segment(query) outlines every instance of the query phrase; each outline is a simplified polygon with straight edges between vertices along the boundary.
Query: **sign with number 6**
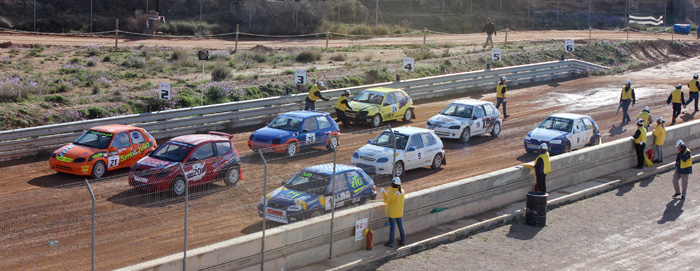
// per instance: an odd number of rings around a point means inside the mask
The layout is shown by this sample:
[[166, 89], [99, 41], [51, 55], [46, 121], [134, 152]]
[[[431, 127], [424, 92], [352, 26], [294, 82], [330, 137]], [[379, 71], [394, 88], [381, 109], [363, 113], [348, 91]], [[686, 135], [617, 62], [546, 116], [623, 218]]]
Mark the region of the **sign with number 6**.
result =
[[501, 61], [502, 59], [502, 53], [501, 49], [497, 48], [493, 48], [492, 51], [492, 60], [495, 61]]
[[304, 69], [296, 69], [295, 74], [295, 84], [299, 85], [303, 85], [307, 83], [307, 77], [306, 70]]
[[565, 51], [568, 52], [574, 52], [575, 50], [574, 40], [565, 40]]
[[171, 98], [171, 87], [170, 83], [166, 83], [160, 82], [159, 85], [159, 93], [160, 99], [165, 100], [170, 100]]
[[410, 57], [404, 57], [403, 60], [403, 70], [406, 71], [413, 71], [415, 66], [415, 59]]

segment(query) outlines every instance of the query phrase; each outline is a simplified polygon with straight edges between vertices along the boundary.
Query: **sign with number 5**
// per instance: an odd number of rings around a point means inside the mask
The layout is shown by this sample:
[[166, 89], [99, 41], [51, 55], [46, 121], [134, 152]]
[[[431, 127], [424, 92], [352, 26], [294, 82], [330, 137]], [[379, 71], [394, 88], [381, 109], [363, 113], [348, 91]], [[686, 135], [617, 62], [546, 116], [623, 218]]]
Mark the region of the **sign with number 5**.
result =
[[296, 69], [295, 74], [295, 84], [299, 85], [303, 85], [307, 83], [307, 77], [306, 70], [304, 69]]
[[403, 70], [406, 71], [413, 71], [415, 66], [415, 59], [410, 57], [404, 57], [403, 60]]
[[493, 48], [492, 51], [492, 60], [495, 61], [501, 61], [502, 57], [502, 53], [501, 49], [497, 48]]

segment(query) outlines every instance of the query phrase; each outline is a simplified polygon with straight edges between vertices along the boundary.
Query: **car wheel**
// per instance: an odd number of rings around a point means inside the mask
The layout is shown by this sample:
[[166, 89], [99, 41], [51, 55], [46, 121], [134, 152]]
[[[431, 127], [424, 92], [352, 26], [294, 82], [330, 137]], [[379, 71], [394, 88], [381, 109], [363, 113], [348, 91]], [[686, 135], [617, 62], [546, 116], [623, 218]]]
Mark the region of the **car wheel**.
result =
[[403, 176], [405, 174], [405, 170], [404, 165], [402, 161], [397, 161], [395, 165], [395, 176]]
[[308, 217], [309, 219], [312, 218], [321, 216], [323, 213], [320, 208], [316, 208], [310, 211], [310, 215]]
[[496, 138], [500, 134], [501, 128], [499, 123], [497, 122], [492, 129], [491, 134], [492, 137]]
[[179, 197], [185, 195], [186, 183], [183, 177], [177, 177], [171, 184], [170, 191], [173, 196], [175, 196]]
[[602, 139], [601, 137], [597, 137], [592, 143], [591, 145], [598, 145], [602, 144]]
[[240, 171], [239, 167], [235, 166], [231, 166], [226, 173], [224, 180], [225, 184], [229, 186], [233, 186], [236, 185], [240, 178]]
[[339, 140], [337, 136], [334, 135], [329, 138], [329, 142], [326, 147], [328, 150], [332, 150], [331, 151], [336, 149], [339, 143]]
[[373, 128], [379, 127], [382, 123], [382, 117], [378, 114], [376, 114], [372, 119], [370, 126]]
[[368, 199], [368, 197], [361, 197], [359, 203], [358, 201], [358, 206], [361, 206], [367, 203]]
[[569, 142], [567, 142], [564, 147], [563, 152], [564, 153], [572, 152], [571, 151], [571, 143]]
[[467, 127], [465, 127], [462, 131], [461, 135], [459, 139], [460, 142], [463, 143], [467, 143], [469, 141], [470, 137], [470, 129]]
[[288, 144], [287, 144], [286, 148], [286, 152], [285, 152], [288, 157], [293, 157], [297, 152], [297, 146], [296, 142], [292, 142]]
[[403, 115], [403, 120], [404, 122], [408, 122], [410, 121], [412, 117], [412, 113], [414, 113], [410, 110], [412, 109], [407, 109], [405, 112], [404, 117]]
[[91, 174], [91, 178], [96, 179], [104, 177], [106, 173], [106, 167], [105, 163], [101, 161], [96, 161], [98, 162], [94, 163]]
[[439, 154], [436, 154], [432, 163], [431, 168], [435, 170], [440, 168], [442, 164], [442, 154], [438, 153]]

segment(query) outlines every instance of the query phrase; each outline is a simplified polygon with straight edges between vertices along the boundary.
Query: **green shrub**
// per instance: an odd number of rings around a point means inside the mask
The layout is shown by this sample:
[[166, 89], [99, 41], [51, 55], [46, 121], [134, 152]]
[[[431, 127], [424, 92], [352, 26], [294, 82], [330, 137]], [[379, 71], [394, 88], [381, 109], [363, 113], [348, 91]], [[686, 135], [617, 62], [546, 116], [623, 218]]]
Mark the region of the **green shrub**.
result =
[[44, 101], [47, 102], [51, 102], [67, 105], [71, 104], [70, 103], [70, 101], [68, 99], [61, 95], [49, 95], [44, 97]]
[[103, 57], [102, 62], [110, 62], [111, 60], [111, 56], [109, 55], [107, 55]]
[[121, 66], [128, 68], [141, 68], [145, 67], [146, 62], [145, 59], [141, 58], [131, 57], [133, 56], [129, 56], [124, 60], [122, 61]]
[[389, 26], [385, 25], [379, 25], [375, 27], [374, 27], [372, 32], [373, 32], [374, 35], [387, 35], [390, 33], [390, 29]]
[[230, 74], [230, 70], [226, 67], [223, 65], [219, 65], [215, 66], [211, 73], [212, 79], [214, 81], [222, 81], [226, 80], [229, 76]]
[[87, 116], [92, 119], [97, 118], [103, 118], [109, 116], [109, 112], [105, 108], [97, 106], [92, 106], [87, 110], [88, 112]]
[[337, 54], [330, 57], [330, 59], [334, 61], [345, 61], [345, 55], [341, 54]]
[[305, 50], [301, 52], [296, 56], [296, 61], [306, 63], [316, 61], [321, 59], [321, 52], [317, 50]]
[[414, 49], [404, 49], [404, 54], [408, 57], [414, 58], [416, 61], [435, 58], [438, 57], [427, 47], [420, 47], [422, 48]]
[[71, 87], [67, 85], [63, 84], [59, 84], [50, 90], [50, 93], [63, 93], [71, 91]]

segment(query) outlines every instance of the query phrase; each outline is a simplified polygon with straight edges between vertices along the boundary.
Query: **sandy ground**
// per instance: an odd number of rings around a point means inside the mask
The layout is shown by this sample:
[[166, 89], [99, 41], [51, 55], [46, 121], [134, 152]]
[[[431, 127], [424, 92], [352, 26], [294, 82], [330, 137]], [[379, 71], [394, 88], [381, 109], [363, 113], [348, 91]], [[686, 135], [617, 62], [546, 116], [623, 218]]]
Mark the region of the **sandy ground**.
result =
[[[466, 145], [445, 139], [448, 163], [442, 170], [420, 169], [408, 172], [404, 180], [406, 189], [415, 191], [533, 160], [536, 156], [524, 153], [522, 138], [535, 124], [554, 112], [569, 112], [589, 114], [597, 121], [603, 133], [603, 142], [631, 136], [635, 128], [632, 124], [620, 125], [621, 115], [615, 115], [620, 89], [627, 78], [631, 78], [636, 89], [638, 102], [630, 111], [634, 118], [644, 105], [649, 106], [654, 117], [662, 116], [670, 121], [671, 109], [663, 107], [673, 85], [687, 82], [695, 71], [699, 58], [693, 58], [686, 61], [659, 65], [655, 67], [625, 74], [561, 81], [527, 87], [514, 87], [509, 90], [508, 113], [512, 116], [504, 122], [502, 133], [498, 138], [475, 137]], [[4, 218], [0, 223], [0, 266], [9, 269], [37, 270], [42, 269], [69, 270], [90, 269], [90, 197], [82, 183], [81, 177], [53, 173], [44, 159], [26, 159], [21, 161], [3, 162], [1, 167], [0, 215]], [[147, 194], [131, 190], [122, 174], [127, 171], [109, 172], [111, 177], [91, 184], [97, 199], [97, 234], [96, 255], [97, 269], [117, 268], [182, 251], [184, 205], [182, 200], [159, 194]], [[189, 209], [188, 248], [194, 248], [261, 230], [261, 220], [257, 215], [256, 207], [263, 193], [263, 162], [248, 149], [246, 143], [250, 132], [239, 132], [235, 140], [235, 145], [242, 155], [243, 180], [235, 187], [226, 187], [220, 182], [208, 187], [193, 189]], [[270, 190], [304, 167], [333, 161], [332, 153], [323, 149], [311, 149], [291, 159], [268, 155]], [[352, 153], [379, 132], [359, 125], [343, 131], [337, 157], [340, 163], [349, 163]], [[409, 123], [391, 122], [392, 126], [424, 126], [427, 119], [437, 113], [448, 104], [450, 100], [422, 102], [416, 106], [417, 119]], [[495, 101], [495, 94], [491, 92], [470, 96], [474, 98]], [[678, 121], [682, 122], [694, 119], [687, 109]], [[380, 185], [386, 185], [389, 178], [377, 176], [374, 181]], [[47, 245], [49, 240], [57, 240], [61, 245], [53, 247]]]
[[[671, 183], [672, 171], [643, 179], [639, 182], [623, 186], [618, 189], [547, 212], [547, 227], [530, 227], [520, 221], [472, 236], [464, 240], [439, 247], [387, 263], [376, 269], [381, 271], [404, 270], [623, 270], [696, 270], [700, 263], [700, 253], [697, 248], [700, 242], [700, 231], [696, 230], [700, 212], [698, 196], [700, 192], [696, 175], [691, 175], [688, 197], [684, 201], [670, 198], [674, 191]], [[695, 165], [693, 171], [697, 174], [700, 166]]]

